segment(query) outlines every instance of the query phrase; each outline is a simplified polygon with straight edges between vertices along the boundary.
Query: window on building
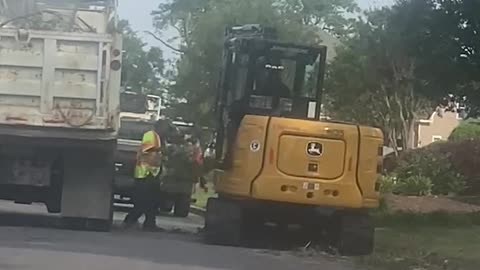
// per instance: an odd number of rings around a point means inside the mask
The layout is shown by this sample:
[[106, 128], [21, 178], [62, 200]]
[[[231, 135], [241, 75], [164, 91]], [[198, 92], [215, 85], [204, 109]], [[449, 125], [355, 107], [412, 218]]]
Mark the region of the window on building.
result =
[[432, 142], [437, 142], [442, 140], [442, 136], [432, 136]]

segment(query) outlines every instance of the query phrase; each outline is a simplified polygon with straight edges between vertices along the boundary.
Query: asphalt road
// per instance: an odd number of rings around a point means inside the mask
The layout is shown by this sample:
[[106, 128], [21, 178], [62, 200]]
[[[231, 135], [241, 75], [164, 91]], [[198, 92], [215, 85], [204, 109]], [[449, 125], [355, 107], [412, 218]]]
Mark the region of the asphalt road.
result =
[[119, 225], [125, 213], [116, 212], [114, 231], [107, 233], [73, 231], [60, 228], [56, 225], [60, 219], [58, 216], [45, 214], [44, 207], [40, 205], [26, 206], [17, 205], [7, 202], [0, 201], [0, 270], [92, 270], [96, 269], [111, 270], [176, 269], [222, 269], [229, 270], [244, 269], [253, 270], [258, 269], [295, 270], [304, 269], [349, 270], [356, 269], [348, 260], [329, 257], [325, 255], [303, 256], [290, 251], [280, 251], [261, 249], [212, 246], [202, 243], [198, 230], [204, 225], [201, 217], [193, 215], [183, 219], [166, 216], [160, 216], [157, 221], [165, 231], [154, 233], [143, 232], [137, 229], [124, 230]]

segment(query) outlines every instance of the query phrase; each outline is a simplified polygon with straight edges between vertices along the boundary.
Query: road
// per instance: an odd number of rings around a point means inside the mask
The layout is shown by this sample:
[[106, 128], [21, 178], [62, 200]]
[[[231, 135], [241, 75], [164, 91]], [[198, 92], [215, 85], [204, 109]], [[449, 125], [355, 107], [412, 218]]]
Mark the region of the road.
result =
[[319, 255], [311, 257], [302, 257], [288, 251], [277, 251], [247, 248], [212, 246], [202, 243], [201, 238], [197, 232], [204, 225], [201, 217], [193, 215], [183, 219], [166, 216], [158, 216], [158, 222], [165, 231], [154, 233], [143, 232], [137, 229], [125, 230], [119, 226], [125, 213], [115, 212], [115, 223], [113, 231], [108, 233], [73, 231], [58, 228], [60, 218], [54, 215], [45, 214], [44, 207], [40, 205], [26, 206], [0, 201], [0, 270], [81, 270], [85, 269], [120, 270], [166, 269], [170, 270], [183, 269], [207, 270], [220, 269], [231, 270], [242, 269], [255, 270], [276, 269], [280, 270], [295, 269], [306, 269], [351, 270], [356, 269], [348, 260]]

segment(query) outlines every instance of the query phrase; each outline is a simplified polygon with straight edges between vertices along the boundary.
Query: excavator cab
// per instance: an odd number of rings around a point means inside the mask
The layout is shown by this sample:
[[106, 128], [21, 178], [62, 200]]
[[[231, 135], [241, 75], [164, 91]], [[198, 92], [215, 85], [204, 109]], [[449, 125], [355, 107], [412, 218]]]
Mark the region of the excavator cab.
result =
[[227, 29], [222, 72], [217, 99], [217, 142], [216, 146], [217, 160], [228, 166], [230, 160], [232, 148], [240, 123], [245, 115], [257, 115], [281, 117], [295, 119], [316, 120], [320, 118], [323, 83], [327, 50], [325, 46], [310, 47], [280, 42], [276, 40], [276, 34], [274, 30], [256, 25], [247, 25]]
[[[222, 71], [218, 87], [217, 106], [216, 158], [218, 165], [216, 172], [215, 187], [219, 197], [209, 199], [207, 206], [205, 234], [208, 241], [221, 244], [235, 244], [244, 239], [244, 232], [255, 230], [255, 224], [274, 223], [283, 225], [300, 224], [310, 229], [310, 236], [320, 236], [325, 229], [342, 254], [364, 255], [370, 253], [373, 247], [373, 229], [367, 209], [378, 207], [379, 191], [378, 177], [382, 170], [383, 133], [378, 129], [354, 124], [321, 120], [322, 93], [327, 50], [326, 46], [308, 46], [291, 44], [278, 41], [274, 30], [256, 25], [246, 25], [226, 29]], [[319, 217], [318, 210], [329, 214], [325, 217]]]

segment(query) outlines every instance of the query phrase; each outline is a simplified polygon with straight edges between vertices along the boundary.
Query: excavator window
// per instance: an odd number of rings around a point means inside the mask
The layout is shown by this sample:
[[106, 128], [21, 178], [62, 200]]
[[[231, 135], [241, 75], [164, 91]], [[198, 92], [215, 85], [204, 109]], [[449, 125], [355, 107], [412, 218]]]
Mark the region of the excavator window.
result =
[[225, 45], [223, 66], [217, 99], [217, 142], [216, 151], [218, 160], [224, 160], [228, 166], [229, 153], [242, 119], [246, 115], [262, 115], [276, 117], [311, 120], [319, 120], [320, 114], [324, 72], [326, 57], [326, 46], [312, 47], [284, 43], [243, 33], [239, 36], [230, 33], [227, 37]]
[[[226, 111], [237, 115], [233, 117], [241, 118], [246, 114], [265, 115], [301, 119], [319, 119], [323, 76], [324, 56], [321, 50], [314, 50], [310, 51], [306, 49], [290, 52], [294, 45], [285, 45], [281, 47], [278, 43], [275, 47], [277, 51], [266, 49], [259, 52], [253, 51], [227, 51], [228, 61], [225, 61], [224, 74], [224, 83], [220, 89], [220, 102]], [[285, 51], [279, 51], [280, 47]]]

